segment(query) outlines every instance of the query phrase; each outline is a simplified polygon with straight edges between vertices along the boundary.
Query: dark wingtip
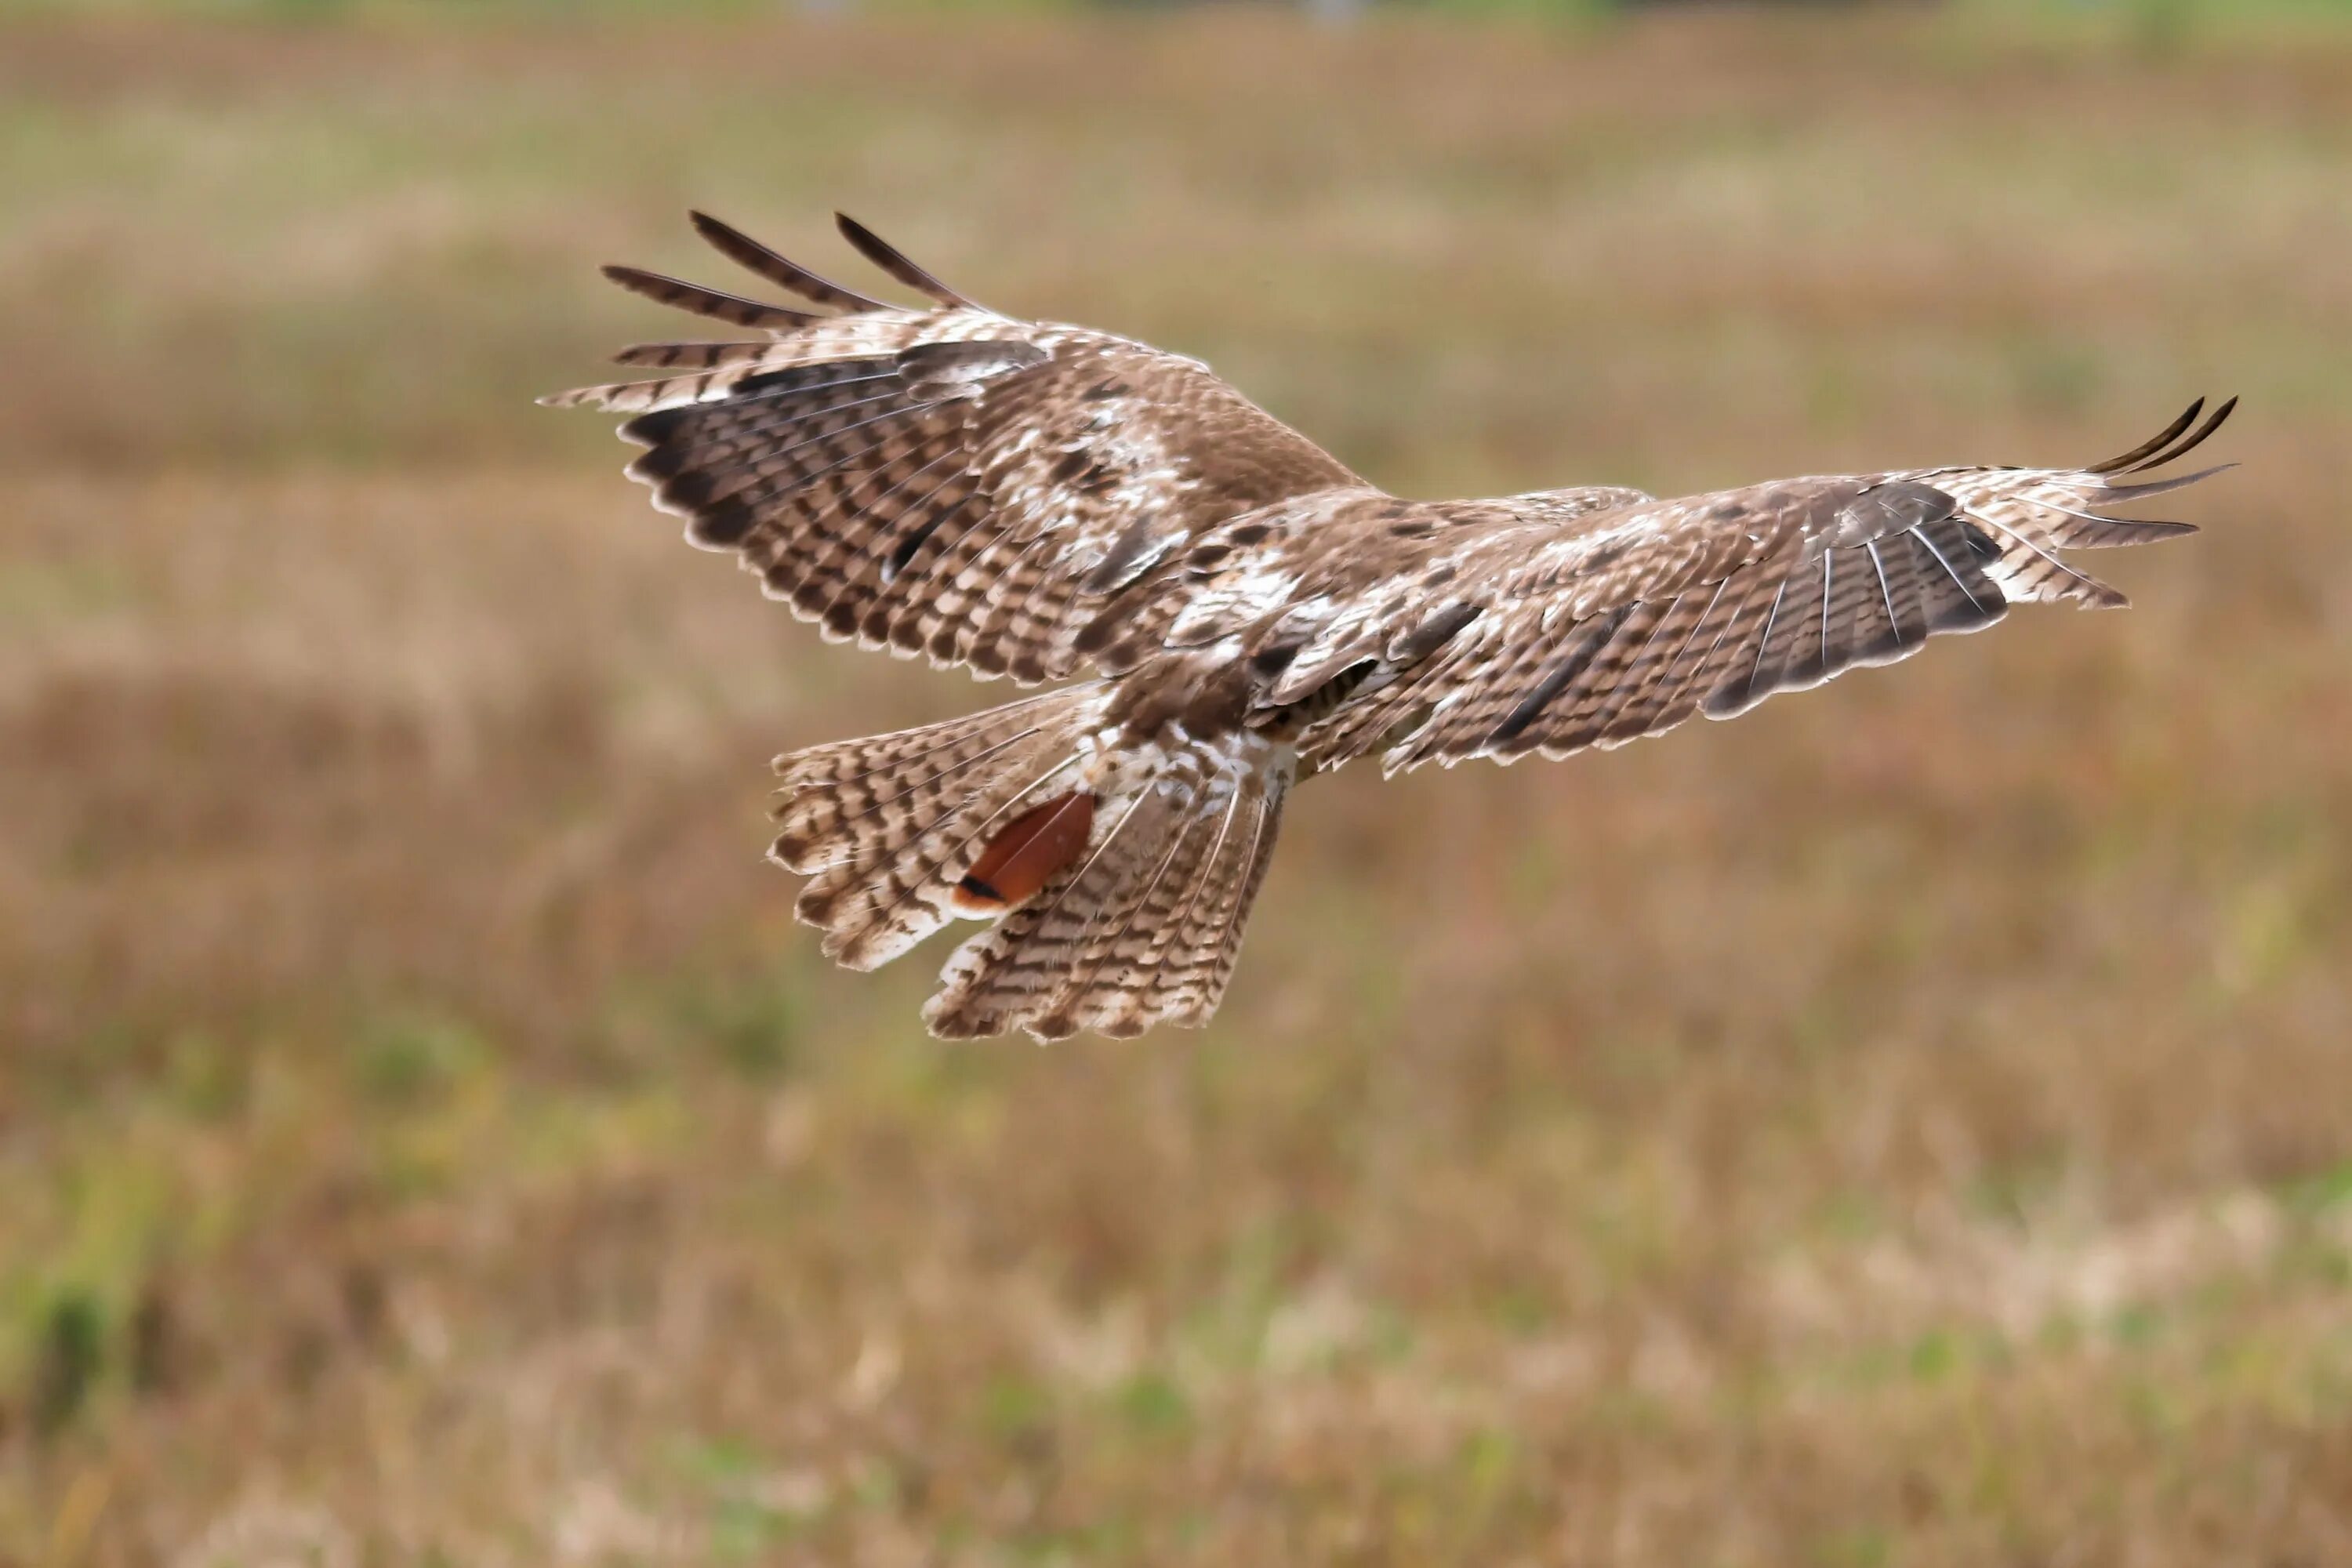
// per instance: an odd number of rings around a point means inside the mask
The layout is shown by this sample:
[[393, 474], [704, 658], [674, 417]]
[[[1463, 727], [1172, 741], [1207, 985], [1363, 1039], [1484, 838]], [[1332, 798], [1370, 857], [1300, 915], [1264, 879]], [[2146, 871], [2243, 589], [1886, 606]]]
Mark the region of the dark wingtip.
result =
[[2084, 471], [2095, 474], [2126, 471], [2164, 449], [2188, 429], [2204, 408], [2204, 398], [2199, 397], [2181, 414], [2154, 437], [2124, 453], [2086, 467]]
[[764, 252], [767, 248], [740, 230], [702, 209], [690, 207], [688, 214], [690, 225], [699, 237], [727, 257], [742, 264], [742, 252]]
[[737, 228], [699, 209], [689, 210], [689, 220], [698, 236], [735, 264], [771, 282], [813, 302], [855, 313], [890, 310], [887, 303], [839, 285], [786, 258]]
[[689, 208], [688, 214], [690, 226], [701, 239], [724, 252], [745, 248], [763, 250], [767, 248], [740, 229], [704, 209]]
[[773, 331], [793, 331], [823, 319], [809, 313], [727, 292], [635, 267], [610, 263], [600, 269], [605, 278], [626, 290], [674, 309], [739, 325]]
[[599, 268], [600, 275], [608, 281], [626, 290], [644, 296], [650, 296], [669, 279], [641, 268], [620, 264], [605, 264]]
[[2233, 395], [2214, 408], [2202, 425], [2182, 440], [2138, 464], [2130, 471], [2138, 472], [2160, 467], [2177, 460], [2198, 447], [2221, 427], [2237, 406], [2238, 399]]
[[2235, 395], [2218, 404], [2193, 431], [2189, 429], [2205, 407], [2205, 399], [2200, 398], [2156, 437], [2127, 452], [2088, 468], [2085, 472], [2101, 475], [2117, 475], [2147, 471], [2177, 461], [2206, 442], [2225, 424], [2238, 405], [2240, 399]]
[[870, 229], [843, 211], [834, 213], [838, 232], [862, 256], [897, 281], [948, 309], [983, 309], [916, 264]]

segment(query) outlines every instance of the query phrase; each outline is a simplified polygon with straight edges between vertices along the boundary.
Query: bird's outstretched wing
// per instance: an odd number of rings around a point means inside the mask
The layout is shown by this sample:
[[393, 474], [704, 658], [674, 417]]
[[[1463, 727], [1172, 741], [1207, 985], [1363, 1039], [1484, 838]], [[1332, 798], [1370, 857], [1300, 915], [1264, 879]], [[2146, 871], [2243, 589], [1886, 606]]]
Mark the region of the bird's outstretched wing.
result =
[[1674, 500], [1614, 488], [1554, 491], [1494, 500], [1420, 502], [1386, 496], [1191, 360], [1083, 327], [1019, 321], [971, 302], [845, 216], [841, 231], [863, 255], [928, 303], [897, 308], [821, 278], [713, 218], [695, 215], [698, 232], [730, 259], [826, 315], [614, 266], [606, 274], [637, 294], [761, 333], [737, 342], [642, 343], [616, 358], [671, 374], [548, 398], [630, 415], [622, 435], [647, 448], [629, 468], [703, 547], [730, 552], [825, 635], [1031, 683], [1084, 673], [1121, 674], [1166, 653], [1222, 648], [1246, 664], [1254, 703], [1299, 732], [1303, 764], [1328, 768], [1378, 750], [1389, 770], [1478, 757], [1557, 756], [1660, 732], [1698, 711], [1720, 719], [1855, 667], [1903, 658], [1937, 633], [1980, 630], [2019, 601], [2121, 605], [2121, 595], [2061, 561], [2058, 551], [2145, 542], [2190, 531], [2187, 525], [2113, 518], [2103, 510], [2180, 488], [2210, 474], [2149, 477], [2210, 437], [2235, 405], [2196, 405], [2134, 451], [2082, 468], [1952, 468], [1780, 481]]
[[[2111, 518], [2105, 509], [2175, 490], [2221, 470], [2149, 477], [2207, 439], [2235, 406], [2232, 399], [2199, 422], [2201, 400], [2155, 438], [2115, 458], [2074, 469], [1958, 467], [1867, 476], [1790, 479], [1675, 500], [1639, 500], [1557, 521], [1547, 497], [1427, 509], [1421, 542], [1380, 581], [1329, 598], [1319, 618], [1293, 616], [1295, 646], [1269, 650], [1268, 659], [1309, 673], [1276, 681], [1269, 695], [1289, 701], [1318, 676], [1354, 669], [1355, 689], [1301, 738], [1307, 765], [1331, 767], [1378, 749], [1388, 771], [1477, 757], [1558, 756], [1658, 733], [1696, 714], [1735, 717], [1776, 692], [1811, 687], [1848, 668], [1903, 659], [1937, 634], [1977, 631], [2000, 619], [2012, 603], [2057, 600], [2096, 608], [2123, 605], [2123, 595], [2061, 561], [2058, 551], [2143, 543], [2195, 531], [2189, 524]], [[1284, 585], [1294, 603], [1325, 603], [1308, 582]], [[1410, 512], [1388, 524], [1394, 537], [1413, 525]], [[1199, 548], [1214, 561], [1215, 534]]]
[[629, 468], [702, 547], [736, 552], [766, 589], [829, 637], [1031, 682], [1118, 667], [1144, 646], [1123, 633], [1132, 615], [1165, 618], [1151, 605], [1163, 570], [1184, 545], [1238, 513], [1290, 497], [1364, 488], [1344, 466], [1241, 396], [1197, 362], [1097, 331], [1009, 319], [965, 300], [845, 216], [839, 226], [857, 250], [928, 303], [896, 308], [821, 278], [714, 218], [696, 214], [698, 232], [730, 259], [828, 315], [776, 305], [627, 268], [604, 269], [620, 285], [660, 302], [762, 333], [740, 342], [646, 343], [622, 351], [619, 362], [671, 373], [651, 380], [579, 389], [545, 401], [627, 413], [623, 437], [647, 448]]

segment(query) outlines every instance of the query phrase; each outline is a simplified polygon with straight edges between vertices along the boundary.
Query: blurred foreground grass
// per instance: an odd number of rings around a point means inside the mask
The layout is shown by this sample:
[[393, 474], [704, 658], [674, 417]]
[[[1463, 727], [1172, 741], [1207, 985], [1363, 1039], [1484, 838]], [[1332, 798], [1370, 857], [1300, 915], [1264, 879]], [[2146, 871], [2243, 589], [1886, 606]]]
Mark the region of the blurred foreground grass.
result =
[[[2111, 54], [1927, 19], [1675, 17], [1575, 37], [1390, 23], [1343, 35], [1232, 14], [1161, 26], [998, 22], [235, 28], [120, 18], [0, 32], [0, 1563], [851, 1562], [2335, 1563], [2352, 1551], [2352, 569], [2340, 500], [2352, 481], [2352, 39]], [[1956, 458], [2081, 459], [2125, 445], [2198, 390], [2246, 394], [2197, 542], [2111, 563], [2143, 605], [2126, 617], [2046, 613], [1749, 718], [1566, 766], [1317, 783], [1294, 815], [1234, 994], [1214, 1029], [1129, 1045], [940, 1047], [913, 1023], [936, 957], [862, 977], [824, 969], [760, 855], [764, 759], [808, 740], [940, 716], [996, 694], [819, 645], [643, 506], [601, 426], [528, 405], [666, 322], [595, 280], [606, 258], [716, 275], [677, 222], [691, 200], [835, 268], [824, 213], [845, 205], [979, 298], [1195, 351], [1381, 480], [1429, 494], [1611, 479], [1679, 489], [1776, 473]]]

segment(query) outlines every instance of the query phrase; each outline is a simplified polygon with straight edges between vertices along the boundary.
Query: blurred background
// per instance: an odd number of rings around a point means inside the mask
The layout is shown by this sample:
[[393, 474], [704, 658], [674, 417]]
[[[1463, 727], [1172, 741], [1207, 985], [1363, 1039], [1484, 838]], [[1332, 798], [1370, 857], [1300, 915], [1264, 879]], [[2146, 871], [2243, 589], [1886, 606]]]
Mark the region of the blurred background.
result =
[[[0, 25], [0, 1563], [213, 1565], [598, 1563], [1964, 1564], [2352, 1562], [2352, 8], [2309, 2], [1791, 6], [193, 4], [17, 4]], [[530, 405], [678, 321], [601, 283], [617, 259], [738, 286], [682, 224], [693, 203], [863, 285], [828, 216], [844, 207], [981, 300], [1189, 351], [1390, 488], [1438, 496], [1612, 481], [1675, 492], [1783, 474], [1961, 460], [2084, 462], [2139, 440], [2200, 392], [2246, 397], [2218, 452], [2243, 468], [2171, 503], [2204, 537], [2097, 563], [2141, 602], [2121, 616], [2046, 610], [1725, 725], [1566, 764], [1316, 782], [1294, 810], [1234, 989], [1213, 1028], [1123, 1044], [933, 1043], [915, 1020], [946, 943], [870, 977], [829, 970], [761, 854], [771, 754], [1001, 700], [1003, 690], [824, 645], [648, 509], [603, 419]]]

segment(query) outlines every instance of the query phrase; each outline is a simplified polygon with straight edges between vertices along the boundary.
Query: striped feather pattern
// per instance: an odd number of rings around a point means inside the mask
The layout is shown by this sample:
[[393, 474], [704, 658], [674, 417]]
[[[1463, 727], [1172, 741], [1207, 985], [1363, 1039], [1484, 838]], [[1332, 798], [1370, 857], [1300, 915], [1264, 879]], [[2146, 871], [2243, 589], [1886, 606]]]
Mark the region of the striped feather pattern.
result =
[[806, 750], [783, 758], [773, 858], [809, 878], [795, 908], [842, 963], [871, 968], [965, 914], [992, 921], [952, 954], [924, 1016], [940, 1035], [1139, 1033], [1157, 1023], [1202, 1024], [1223, 997], [1294, 779], [1379, 752], [1386, 770], [1612, 747], [1913, 654], [1937, 636], [1981, 630], [2021, 601], [2121, 605], [2124, 597], [2062, 556], [2179, 536], [2190, 525], [2114, 515], [2218, 473], [2167, 471], [2215, 434], [2235, 405], [2195, 404], [2147, 440], [2083, 468], [1966, 467], [1794, 479], [1674, 500], [1596, 486], [1480, 500], [1416, 502], [1382, 494], [1192, 362], [1098, 331], [1009, 319], [977, 304], [845, 216], [843, 237], [920, 305], [898, 307], [825, 278], [701, 213], [696, 230], [727, 258], [813, 309], [775, 304], [629, 268], [606, 269], [624, 289], [753, 334], [734, 341], [641, 342], [614, 356], [654, 375], [549, 399], [628, 415], [622, 434], [645, 448], [629, 468], [701, 547], [729, 552], [822, 634], [1028, 684], [1091, 673], [1097, 679], [940, 725]]
[[775, 351], [776, 341], [771, 340], [656, 342], [629, 345], [612, 355], [615, 363], [649, 368], [704, 371], [758, 364]]
[[547, 400], [634, 415], [622, 434], [648, 449], [629, 468], [706, 548], [736, 551], [773, 595], [835, 637], [1030, 683], [1133, 664], [1175, 610], [1159, 592], [1179, 547], [1250, 508], [1305, 492], [1368, 489], [1338, 462], [1268, 417], [1196, 363], [1082, 329], [1014, 321], [975, 305], [845, 216], [841, 231], [866, 258], [929, 300], [929, 309], [902, 310], [829, 280], [705, 214], [694, 215], [698, 234], [764, 281], [844, 315], [815, 316], [629, 268], [610, 269], [617, 282], [661, 301], [775, 333], [769, 342], [645, 343], [622, 351], [622, 362], [671, 373], [655, 380], [583, 388]]
[[[2225, 402], [2199, 423], [2201, 403], [2132, 452], [2084, 469], [1948, 468], [1849, 479], [1799, 479], [1674, 501], [1633, 500], [1541, 535], [1498, 526], [1442, 562], [1444, 593], [1479, 610], [1446, 644], [1424, 648], [1393, 634], [1388, 645], [1312, 643], [1322, 670], [1342, 668], [1369, 650], [1418, 658], [1404, 668], [1386, 668], [1300, 741], [1307, 766], [1328, 767], [1380, 749], [1389, 770], [1474, 756], [1562, 755], [1662, 732], [1696, 712], [1731, 718], [1780, 690], [1802, 689], [1844, 671], [1906, 658], [1934, 635], [1982, 629], [2021, 600], [2062, 600], [2093, 607], [2121, 605], [2123, 595], [2059, 559], [2061, 549], [2145, 543], [2193, 531], [2187, 524], [2113, 518], [2099, 509], [2170, 492], [2220, 470], [2148, 478], [2209, 437], [2235, 405]], [[1294, 591], [1309, 604], [1336, 595], [1309, 575]], [[1279, 694], [1295, 700], [1302, 681], [1294, 663]], [[1389, 580], [1429, 568], [1417, 558], [1400, 563]]]
[[924, 1010], [933, 1032], [951, 1037], [994, 1035], [1018, 1026], [1048, 1040], [1089, 1029], [1124, 1037], [1160, 1023], [1197, 1026], [1212, 1014], [1233, 972], [1247, 915], [1268, 861], [1294, 763], [1287, 750], [1238, 733], [1225, 741], [1155, 752], [1144, 781], [1097, 819], [1097, 843], [1034, 899], [960, 948], [942, 972], [942, 988]]
[[954, 893], [958, 879], [984, 849], [992, 834], [1030, 805], [1088, 784], [1096, 754], [1088, 735], [1102, 706], [1099, 688], [1079, 687], [946, 724], [794, 754], [778, 763], [784, 782], [772, 858], [788, 868], [813, 874], [795, 905], [797, 918], [825, 930], [824, 953], [849, 967], [867, 970], [890, 960], [955, 918]]
[[[2053, 563], [2036, 547], [2029, 569], [2012, 563], [1999, 526], [1962, 512], [1958, 499], [1909, 475], [1870, 479], [1790, 481], [1718, 496], [1638, 506], [1608, 515], [1581, 541], [1549, 541], [1532, 552], [1526, 538], [1498, 531], [1491, 574], [1517, 599], [1482, 607], [1482, 617], [1423, 670], [1391, 672], [1301, 739], [1309, 765], [1327, 767], [1381, 747], [1387, 771], [1470, 757], [1561, 756], [1664, 731], [1696, 713], [1731, 718], [1780, 691], [1807, 689], [1852, 668], [1893, 662], [1916, 650], [1932, 635], [1980, 629], [2000, 618], [2011, 599], [2046, 589]], [[1447, 587], [1476, 604], [1477, 574], [1459, 573]]]
[[1067, 693], [1055, 692], [929, 726], [806, 749], [775, 759], [780, 800], [773, 816], [779, 831], [771, 854], [779, 863], [796, 872], [812, 873], [870, 858], [888, 848], [907, 811], [899, 803], [1040, 734], [1066, 742], [1072, 721]]
[[[1080, 1027], [1079, 1014], [1097, 1007], [1096, 981], [1129, 926], [1192, 816], [1196, 781], [1172, 775], [1162, 784], [1140, 791], [1121, 804], [1090, 851], [1030, 903], [1006, 916], [950, 960], [935, 1012], [926, 1020], [947, 1036], [987, 1034], [1025, 1025], [1042, 1038], [1066, 1038]], [[1103, 989], [1116, 986], [1115, 973]]]
[[815, 304], [853, 313], [889, 310], [885, 302], [837, 284], [789, 259], [729, 225], [701, 211], [688, 215], [697, 233], [727, 258], [759, 277]]
[[739, 326], [785, 332], [803, 328], [822, 319], [805, 312], [746, 298], [635, 268], [614, 265], [603, 268], [603, 276], [624, 289], [664, 305]]
[[981, 310], [985, 309], [941, 282], [863, 225], [845, 214], [835, 214], [836, 223], [845, 238], [860, 253], [891, 278], [945, 309]]

